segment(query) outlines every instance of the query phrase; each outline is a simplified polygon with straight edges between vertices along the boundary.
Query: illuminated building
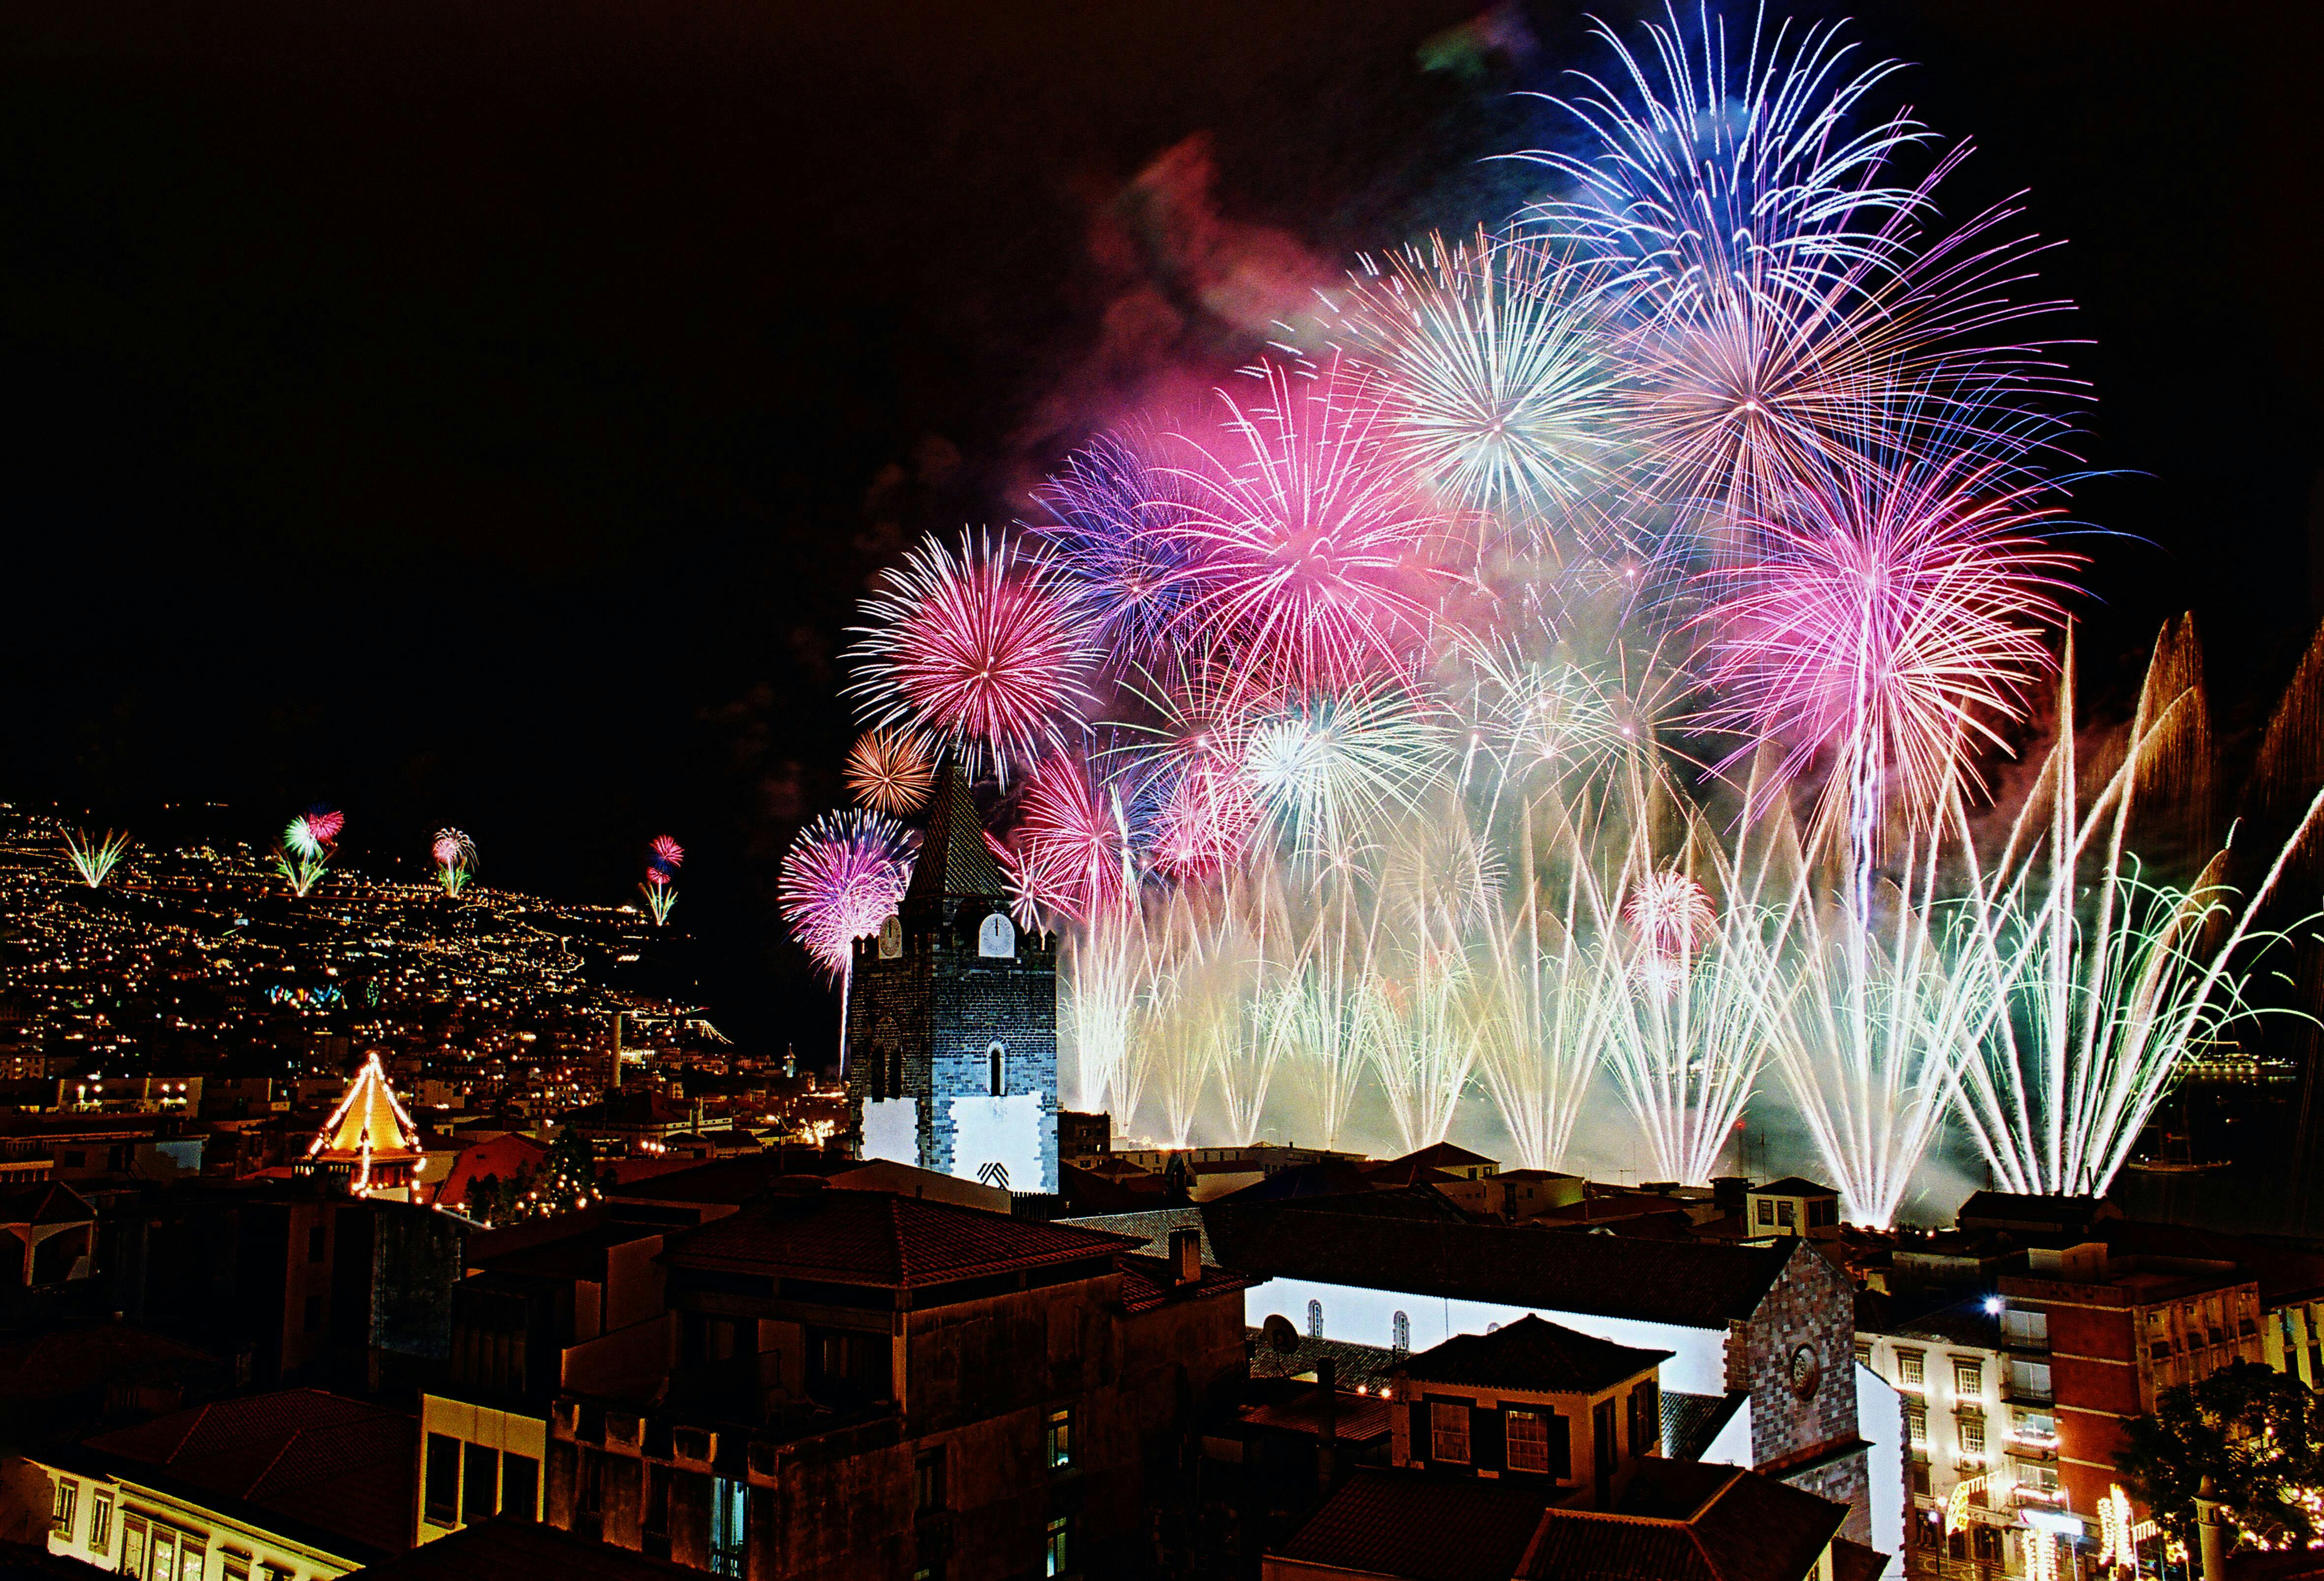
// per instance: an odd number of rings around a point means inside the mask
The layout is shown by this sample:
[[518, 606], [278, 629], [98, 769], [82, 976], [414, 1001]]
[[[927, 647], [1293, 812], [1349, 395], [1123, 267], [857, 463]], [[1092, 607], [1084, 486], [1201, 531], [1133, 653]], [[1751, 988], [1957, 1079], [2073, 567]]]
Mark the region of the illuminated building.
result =
[[404, 1198], [421, 1158], [418, 1131], [392, 1091], [376, 1050], [373, 1052], [315, 1138], [299, 1171], [343, 1180], [354, 1195]]
[[848, 1013], [849, 1089], [862, 1157], [890, 1160], [1025, 1192], [1053, 1192], [1057, 1181], [1056, 948], [1055, 936], [1018, 928], [1010, 914], [1009, 892], [960, 769], [946, 769], [902, 906], [874, 938], [855, 940]]

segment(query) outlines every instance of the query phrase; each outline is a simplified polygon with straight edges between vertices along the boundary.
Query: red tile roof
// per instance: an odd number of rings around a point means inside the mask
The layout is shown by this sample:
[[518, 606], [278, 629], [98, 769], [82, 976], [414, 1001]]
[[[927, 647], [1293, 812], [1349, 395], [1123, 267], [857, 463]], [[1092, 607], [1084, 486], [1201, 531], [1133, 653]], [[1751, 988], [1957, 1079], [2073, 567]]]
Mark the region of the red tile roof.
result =
[[1277, 1553], [1285, 1559], [1413, 1581], [1508, 1581], [1530, 1546], [1554, 1490], [1538, 1484], [1464, 1477], [1439, 1478], [1415, 1472], [1360, 1469]]
[[1588, 1394], [1652, 1371], [1676, 1353], [1625, 1346], [1530, 1315], [1486, 1334], [1459, 1334], [1394, 1368], [1395, 1374], [1421, 1382], [1563, 1394]]
[[[1249, 1427], [1323, 1436], [1324, 1410], [1320, 1389], [1307, 1389], [1288, 1399], [1244, 1407], [1239, 1412], [1240, 1419]], [[1368, 1440], [1387, 1437], [1392, 1432], [1391, 1402], [1382, 1398], [1335, 1391], [1331, 1426], [1333, 1436], [1342, 1439]]]
[[663, 1259], [673, 1267], [794, 1277], [903, 1289], [1101, 1257], [1139, 1244], [1133, 1237], [1010, 1217], [937, 1201], [867, 1191], [819, 1189], [784, 1197], [750, 1207], [674, 1238]]
[[89, 1438], [83, 1446], [110, 1465], [149, 1468], [193, 1492], [254, 1505], [383, 1553], [400, 1552], [409, 1545], [417, 1453], [417, 1422], [411, 1417], [316, 1390], [292, 1390], [217, 1402]]

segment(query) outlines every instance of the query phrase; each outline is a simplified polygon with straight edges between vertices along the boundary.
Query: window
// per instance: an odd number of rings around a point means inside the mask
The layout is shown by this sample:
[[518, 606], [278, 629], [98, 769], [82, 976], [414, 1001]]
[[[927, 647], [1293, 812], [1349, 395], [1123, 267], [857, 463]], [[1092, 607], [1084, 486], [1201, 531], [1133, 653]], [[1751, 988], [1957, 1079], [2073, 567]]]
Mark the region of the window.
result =
[[714, 1476], [710, 1534], [710, 1570], [715, 1574], [736, 1576], [744, 1575], [747, 1551], [747, 1485], [731, 1479]]
[[1856, 1361], [1858, 1365], [1870, 1368], [1872, 1364], [1873, 1355], [1873, 1347], [1870, 1344], [1859, 1342], [1855, 1348]]
[[1391, 1329], [1392, 1348], [1399, 1354], [1408, 1353], [1410, 1348], [1410, 1327], [1408, 1317], [1404, 1311], [1399, 1310], [1393, 1313]]
[[944, 1452], [940, 1449], [918, 1456], [915, 1461], [916, 1510], [922, 1514], [940, 1511], [945, 1507], [944, 1472]]
[[249, 1562], [246, 1557], [229, 1552], [222, 1557], [222, 1581], [249, 1581]]
[[114, 1502], [110, 1492], [97, 1491], [93, 1497], [88, 1547], [93, 1550], [101, 1552], [109, 1550]]
[[2010, 1361], [2010, 1388], [2013, 1398], [2024, 1400], [2048, 1401], [2052, 1399], [2052, 1370], [2049, 1363], [2014, 1358]]
[[1436, 1461], [1464, 1465], [1471, 1461], [1470, 1408], [1466, 1403], [1439, 1401], [1430, 1404], [1431, 1435], [1431, 1458]]
[[1761, 1198], [1757, 1201], [1756, 1207], [1757, 1225], [1762, 1227], [1773, 1227], [1775, 1224], [1775, 1205], [1772, 1199]]
[[1966, 1456], [1982, 1457], [1986, 1453], [1986, 1424], [1981, 1417], [1965, 1416], [1958, 1419], [1956, 1426], [1960, 1453]]
[[180, 1539], [180, 1581], [202, 1581], [206, 1558], [206, 1547], [200, 1540], [189, 1537]]
[[1658, 1382], [1654, 1379], [1646, 1379], [1633, 1388], [1628, 1396], [1628, 1447], [1632, 1456], [1644, 1456], [1659, 1441], [1659, 1414]]
[[177, 1557], [176, 1534], [168, 1529], [157, 1526], [152, 1530], [149, 1555], [150, 1558], [152, 1581], [175, 1581]]
[[305, 1299], [303, 1311], [303, 1331], [309, 1334], [319, 1332], [322, 1327], [323, 1299], [320, 1295], [310, 1295]]
[[984, 919], [979, 931], [978, 954], [985, 957], [1010, 957], [1015, 953], [1015, 938], [1013, 926], [1006, 915], [995, 911]]
[[307, 1261], [310, 1263], [321, 1263], [327, 1260], [327, 1231], [323, 1225], [310, 1227], [308, 1236]]
[[148, 1527], [144, 1519], [135, 1515], [125, 1515], [124, 1521], [124, 1549], [120, 1571], [125, 1576], [141, 1577], [145, 1576]]
[[1821, 1201], [1808, 1204], [1808, 1218], [1809, 1227], [1830, 1227], [1837, 1225], [1837, 1211], [1835, 1203]]
[[1775, 1204], [1776, 1211], [1776, 1220], [1778, 1226], [1786, 1229], [1795, 1227], [1795, 1204], [1789, 1200], [1780, 1200]]
[[539, 1461], [533, 1457], [506, 1452], [503, 1457], [503, 1484], [500, 1509], [527, 1521], [538, 1519]]
[[1069, 1467], [1072, 1464], [1072, 1414], [1070, 1409], [1059, 1409], [1050, 1412], [1047, 1419], [1045, 1438], [1047, 1465], [1053, 1470]]
[[456, 1524], [460, 1449], [460, 1440], [445, 1435], [431, 1433], [428, 1436], [423, 1493], [423, 1513], [428, 1522], [447, 1527]]
[[1547, 1427], [1541, 1415], [1532, 1412], [1511, 1410], [1505, 1418], [1505, 1437], [1508, 1465], [1510, 1470], [1545, 1474], [1549, 1466]]
[[2003, 1314], [2003, 1331], [2007, 1343], [2013, 1346], [2029, 1348], [2045, 1348], [2048, 1343], [2048, 1313], [2041, 1311], [2032, 1311], [2011, 1308]]
[[1983, 1390], [1982, 1363], [1961, 1360], [1957, 1358], [1954, 1363], [1954, 1383], [1956, 1394], [1973, 1396], [1981, 1394]]
[[1896, 1353], [1900, 1383], [1906, 1386], [1918, 1387], [1924, 1385], [1923, 1354], [1917, 1351], [1900, 1350]]
[[604, 1453], [584, 1447], [577, 1450], [579, 1483], [576, 1502], [577, 1513], [591, 1516], [602, 1515]]
[[666, 1539], [669, 1530], [670, 1493], [670, 1469], [668, 1465], [656, 1461], [647, 1461], [645, 1465], [646, 1482], [644, 1511], [641, 1519], [641, 1530]]
[[466, 1446], [462, 1488], [461, 1521], [470, 1525], [490, 1519], [498, 1510], [499, 1456], [496, 1450], [470, 1443]]
[[999, 1097], [1006, 1095], [1007, 1089], [1005, 1049], [1001, 1043], [994, 1042], [988, 1048], [989, 1080], [990, 1096]]
[[55, 1530], [69, 1538], [75, 1528], [78, 1486], [78, 1482], [60, 1478], [54, 1486], [52, 1501], [52, 1523]]
[[1051, 1519], [1047, 1523], [1045, 1539], [1045, 1561], [1044, 1575], [1052, 1577], [1070, 1575], [1071, 1542], [1071, 1518], [1065, 1515]]
[[1320, 1299], [1312, 1299], [1307, 1302], [1306, 1314], [1307, 1333], [1310, 1338], [1322, 1338], [1323, 1335], [1323, 1309]]
[[1907, 1401], [1904, 1407], [1908, 1442], [1915, 1447], [1925, 1447], [1928, 1442], [1927, 1412], [1925, 1405], [1916, 1401]]

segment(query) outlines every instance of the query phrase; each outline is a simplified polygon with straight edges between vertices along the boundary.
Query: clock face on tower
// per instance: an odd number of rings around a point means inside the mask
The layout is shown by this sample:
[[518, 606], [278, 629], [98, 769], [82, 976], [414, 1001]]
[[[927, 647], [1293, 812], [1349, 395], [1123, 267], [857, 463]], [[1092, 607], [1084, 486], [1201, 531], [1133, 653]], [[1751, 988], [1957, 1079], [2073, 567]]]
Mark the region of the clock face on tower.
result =
[[1821, 1367], [1814, 1350], [1803, 1344], [1794, 1350], [1789, 1360], [1789, 1376], [1791, 1386], [1795, 1394], [1803, 1401], [1812, 1396], [1821, 1382]]

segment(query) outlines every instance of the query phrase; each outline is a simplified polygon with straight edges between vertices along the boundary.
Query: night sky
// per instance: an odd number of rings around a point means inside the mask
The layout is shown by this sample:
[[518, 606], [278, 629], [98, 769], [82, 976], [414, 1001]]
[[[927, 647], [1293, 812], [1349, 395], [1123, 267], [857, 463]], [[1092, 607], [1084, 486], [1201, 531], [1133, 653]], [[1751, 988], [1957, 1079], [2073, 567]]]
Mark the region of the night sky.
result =
[[[349, 861], [415, 871], [429, 830], [458, 823], [482, 847], [481, 880], [580, 899], [623, 898], [655, 833], [688, 846], [681, 910], [722, 1022], [808, 1050], [828, 1043], [830, 1012], [772, 917], [773, 869], [799, 819], [840, 800], [836, 766], [852, 730], [835, 662], [863, 580], [921, 530], [1020, 515], [1026, 485], [1093, 425], [1194, 391], [1250, 355], [1267, 319], [1359, 251], [1502, 217], [1534, 178], [1492, 155], [1554, 138], [1556, 118], [1515, 93], [1598, 60], [1578, 13], [1454, 4], [785, 5], [712, 0], [427, 0], [120, 5], [77, 0], [0, 14], [0, 365], [15, 394], [0, 438], [6, 602], [0, 795], [152, 827], [161, 800], [226, 801], [219, 832], [261, 841], [310, 800], [347, 809]], [[2218, 677], [2264, 699], [2306, 640], [2324, 474], [2324, 168], [2311, 72], [2324, 33], [2314, 7], [1930, 0], [1867, 7], [1867, 46], [1920, 63], [1895, 89], [1936, 127], [1980, 149], [1948, 192], [1955, 218], [2024, 187], [2052, 290], [2076, 299], [2074, 369], [2098, 388], [2076, 512], [2097, 526], [2086, 651], [2116, 684], [2163, 614], [2191, 605], [2204, 616]]]

